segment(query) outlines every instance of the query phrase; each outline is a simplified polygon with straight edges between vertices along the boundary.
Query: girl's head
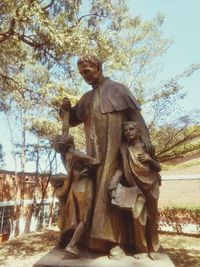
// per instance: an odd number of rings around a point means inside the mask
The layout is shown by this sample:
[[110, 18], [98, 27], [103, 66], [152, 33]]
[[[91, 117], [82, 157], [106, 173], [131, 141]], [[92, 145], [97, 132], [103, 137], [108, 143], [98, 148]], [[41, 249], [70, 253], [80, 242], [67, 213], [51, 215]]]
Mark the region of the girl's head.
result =
[[125, 138], [129, 141], [133, 140], [139, 137], [141, 134], [140, 124], [133, 121], [128, 121], [123, 123], [123, 130]]

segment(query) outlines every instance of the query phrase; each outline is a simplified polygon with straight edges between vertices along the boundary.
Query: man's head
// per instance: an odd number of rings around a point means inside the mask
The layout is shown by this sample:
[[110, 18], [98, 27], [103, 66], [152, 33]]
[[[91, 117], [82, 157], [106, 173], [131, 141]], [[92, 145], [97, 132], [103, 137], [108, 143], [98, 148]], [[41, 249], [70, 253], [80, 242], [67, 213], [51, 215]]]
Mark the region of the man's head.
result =
[[141, 133], [140, 124], [133, 121], [126, 121], [128, 122], [124, 122], [123, 125], [124, 134], [126, 138], [129, 142], [136, 139], [137, 138], [141, 135]]
[[84, 56], [86, 57], [81, 57], [79, 58], [77, 63], [79, 71], [83, 78], [88, 84], [93, 85], [97, 84], [102, 77], [103, 77], [102, 72], [102, 64], [100, 60], [94, 56]]

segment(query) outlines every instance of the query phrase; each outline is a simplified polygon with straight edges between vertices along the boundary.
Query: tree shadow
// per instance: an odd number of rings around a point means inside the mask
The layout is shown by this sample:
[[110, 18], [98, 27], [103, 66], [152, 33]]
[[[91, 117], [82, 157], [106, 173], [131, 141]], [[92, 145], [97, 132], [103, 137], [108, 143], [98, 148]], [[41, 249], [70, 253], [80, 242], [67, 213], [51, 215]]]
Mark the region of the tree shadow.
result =
[[51, 230], [47, 230], [47, 231], [32, 233], [10, 241], [0, 244], [0, 266], [5, 264], [7, 259], [9, 256], [18, 258], [19, 259], [23, 259], [28, 256], [32, 256], [42, 252], [48, 251], [48, 250], [52, 249], [52, 247], [56, 245], [58, 238], [58, 232]]
[[[5, 266], [6, 262], [7, 262], [7, 258], [12, 257], [13, 259], [17, 259], [22, 260], [29, 257], [42, 253], [47, 252], [53, 248], [57, 244], [59, 233], [59, 231], [51, 230], [43, 230], [22, 236], [13, 240], [5, 242], [0, 245], [0, 266]], [[169, 256], [173, 262], [176, 267], [200, 267], [200, 256], [199, 249], [194, 249], [186, 248], [188, 249], [170, 247], [166, 248], [164, 245], [164, 250]], [[177, 247], [180, 241], [175, 240], [170, 241], [171, 246]], [[167, 241], [166, 239], [165, 243], [168, 244]], [[171, 242], [173, 241], [173, 245]], [[189, 248], [189, 243], [188, 246]]]
[[191, 249], [175, 249], [171, 248], [169, 249], [165, 249], [165, 251], [169, 256], [175, 265], [177, 267], [190, 267], [188, 266], [195, 267], [200, 267], [200, 255], [199, 250]]

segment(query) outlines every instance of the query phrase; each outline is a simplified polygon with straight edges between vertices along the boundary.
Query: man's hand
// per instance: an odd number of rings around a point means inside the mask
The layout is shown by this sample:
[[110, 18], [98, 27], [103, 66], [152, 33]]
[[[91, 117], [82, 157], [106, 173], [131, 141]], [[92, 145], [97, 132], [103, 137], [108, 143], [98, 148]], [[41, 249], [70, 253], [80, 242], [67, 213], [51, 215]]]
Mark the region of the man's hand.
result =
[[64, 111], [66, 111], [70, 110], [71, 106], [71, 104], [70, 100], [66, 97], [65, 98], [64, 97], [61, 105], [61, 109]]

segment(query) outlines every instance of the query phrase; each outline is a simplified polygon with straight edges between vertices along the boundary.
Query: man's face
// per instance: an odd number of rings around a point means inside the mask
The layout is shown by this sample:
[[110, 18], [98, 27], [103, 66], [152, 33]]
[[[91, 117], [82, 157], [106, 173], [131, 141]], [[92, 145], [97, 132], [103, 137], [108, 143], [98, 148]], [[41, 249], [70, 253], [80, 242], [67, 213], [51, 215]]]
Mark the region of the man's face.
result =
[[78, 65], [79, 72], [83, 78], [89, 85], [93, 85], [97, 84], [97, 83], [99, 80], [101, 76], [101, 74], [100, 70], [96, 67], [87, 62], [85, 62], [83, 63]]
[[131, 124], [126, 124], [124, 127], [124, 134], [128, 141], [130, 141], [136, 139], [138, 136], [138, 131], [137, 126], [136, 128], [133, 124], [129, 123]]

